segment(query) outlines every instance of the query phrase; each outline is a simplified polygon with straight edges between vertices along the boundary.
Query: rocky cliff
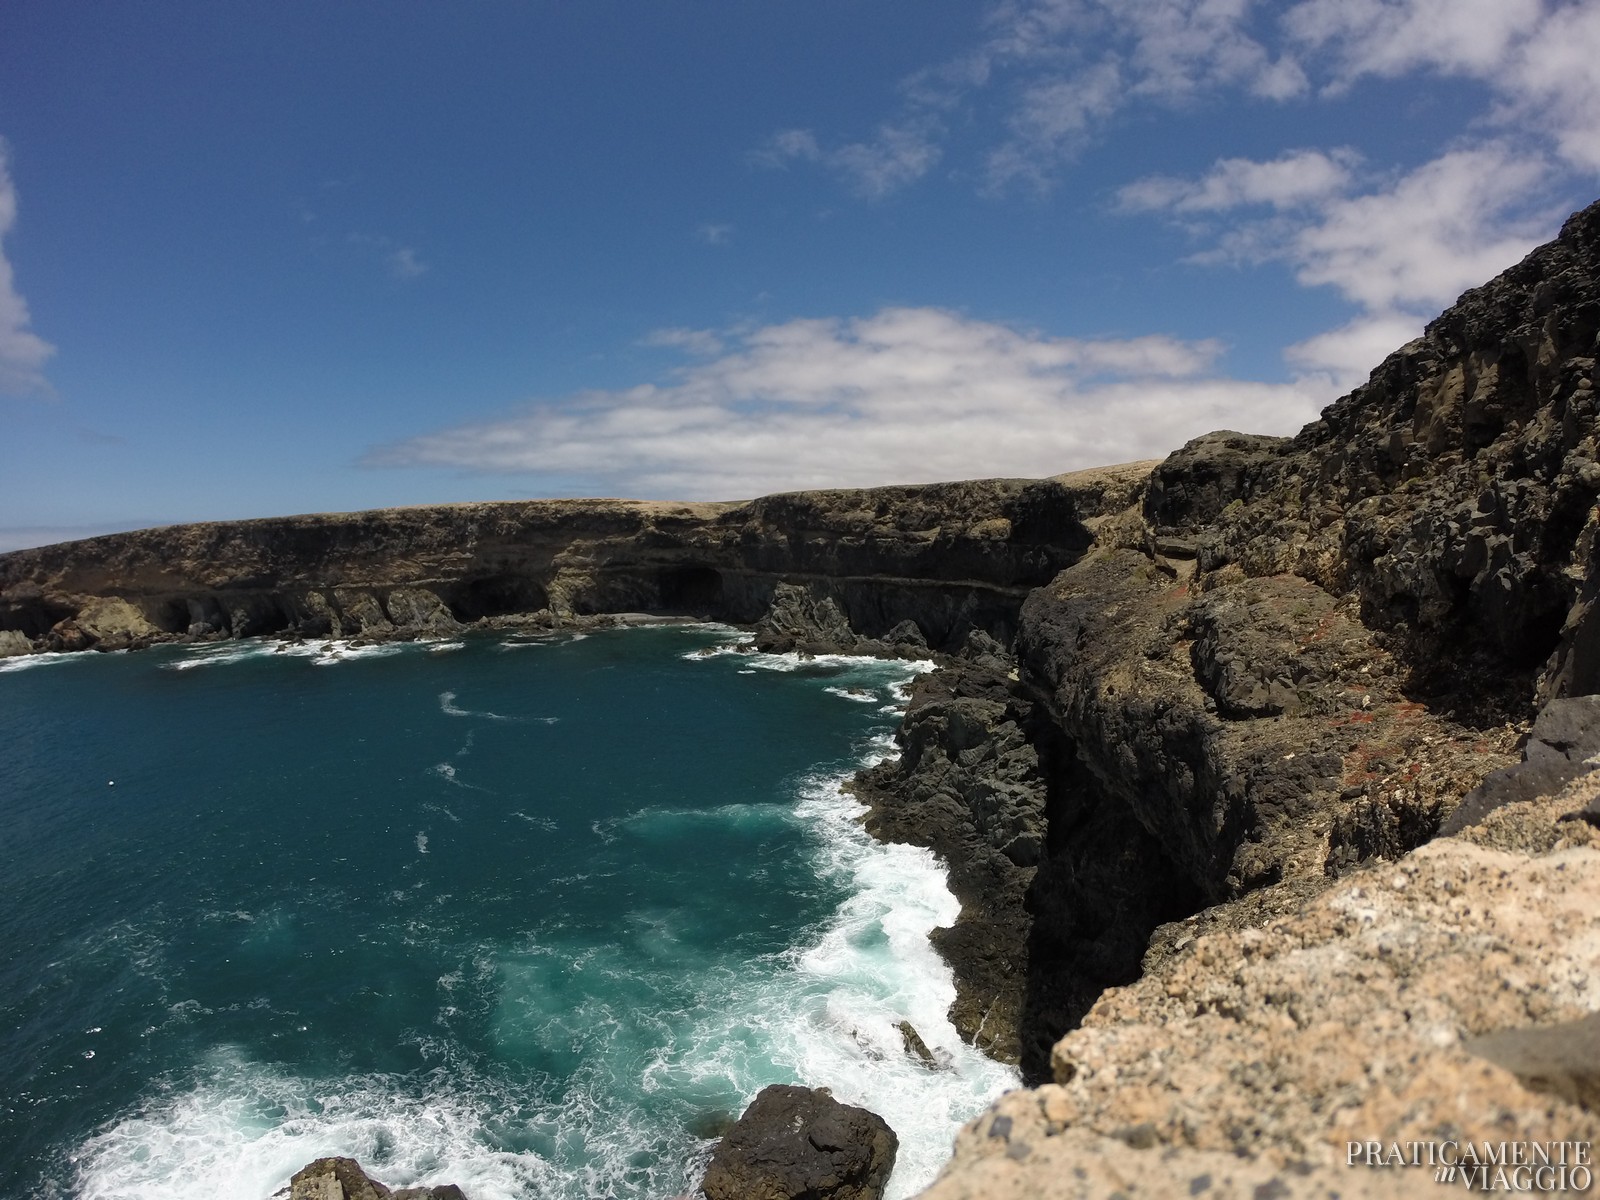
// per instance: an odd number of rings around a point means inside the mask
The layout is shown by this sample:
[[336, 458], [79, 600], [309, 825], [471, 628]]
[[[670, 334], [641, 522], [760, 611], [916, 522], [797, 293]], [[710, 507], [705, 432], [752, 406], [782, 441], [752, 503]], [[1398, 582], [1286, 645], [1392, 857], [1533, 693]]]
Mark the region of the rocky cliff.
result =
[[[1557, 240], [1461, 300], [1293, 439], [1218, 433], [1192, 442], [1156, 467], [1136, 509], [1105, 521], [1093, 548], [1023, 603], [1011, 686], [960, 668], [922, 682], [928, 716], [908, 716], [906, 761], [879, 771], [870, 801], [899, 827], [955, 830], [945, 841], [995, 868], [1020, 902], [989, 924], [1008, 947], [1006, 971], [970, 970], [968, 1010], [1016, 1013], [1009, 1039], [1030, 1078], [1055, 1083], [1010, 1097], [968, 1128], [934, 1196], [1412, 1195], [1429, 1183], [1421, 1171], [1354, 1170], [1340, 1162], [1347, 1139], [1592, 1139], [1600, 969], [1594, 938], [1596, 747], [1574, 748], [1549, 703], [1600, 689], [1595, 536], [1600, 527], [1595, 356], [1600, 347], [1600, 204], [1572, 216]], [[987, 795], [1020, 775], [1043, 804], [1044, 852], [1035, 863], [1003, 862], [980, 817]], [[986, 733], [949, 720], [964, 691], [992, 703]], [[928, 781], [941, 771], [967, 801], [949, 818]], [[1472, 786], [1513, 759], [1542, 707], [1527, 767]], [[1520, 1047], [1540, 1064], [1522, 1073], [1484, 1047]], [[1026, 731], [1036, 766], [1012, 754], [1015, 728]], [[1547, 799], [1574, 775], [1586, 793]], [[1466, 843], [1433, 840], [1444, 823]]]
[[[1041, 1137], [1070, 1125], [1121, 1145], [1180, 1146], [1267, 1166], [1234, 1172], [1281, 1196], [1282, 1128], [1219, 1094], [1195, 1112], [1151, 1081], [1148, 1112], [1082, 1092], [1071, 1046], [1098, 1047], [1091, 1030], [1176, 1022], [1279, 1005], [1275, 1026], [1221, 1034], [1270, 1057], [1307, 1044], [1305, 1021], [1345, 1021], [1339, 1005], [1296, 1009], [1274, 975], [1237, 968], [1265, 945], [1277, 960], [1353, 932], [1339, 923], [1375, 890], [1446, 889], [1452, 879], [1527, 879], [1526, 903], [1592, 871], [1584, 853], [1527, 868], [1470, 850], [1429, 850], [1392, 878], [1373, 866], [1423, 847], [1484, 775], [1513, 763], [1534, 716], [1548, 700], [1600, 691], [1600, 408], [1594, 380], [1600, 341], [1600, 204], [1572, 216], [1558, 239], [1456, 304], [1293, 439], [1218, 432], [1161, 461], [1062, 477], [782, 495], [741, 504], [679, 505], [599, 501], [469, 505], [176, 527], [0, 555], [0, 652], [277, 632], [377, 636], [436, 631], [515, 613], [674, 612], [760, 624], [776, 647], [933, 647], [946, 667], [918, 683], [901, 735], [903, 754], [857, 781], [879, 835], [935, 846], [949, 862], [963, 917], [938, 938], [958, 977], [955, 1021], [964, 1034], [1069, 1093], [1039, 1093]], [[1468, 914], [1442, 904], [1375, 909], [1394, 929], [1371, 953], [1420, 965], [1434, 938], [1474, 938]], [[1025, 1179], [1035, 1143], [1008, 1138], [1020, 1116], [1008, 1109], [969, 1128], [952, 1180], [976, 1159]], [[1371, 1071], [1304, 1101], [1326, 1123], [1347, 1110], [1388, 1129], [1368, 1103], [1399, 1083]], [[1137, 1070], [1177, 1079], [1178, 1045], [1136, 1039], [1102, 1055], [1106, 1085]], [[1532, 1023], [1600, 1008], [1596, 964], [1582, 956], [1562, 1005], [1523, 1006]], [[1427, 1036], [1453, 1044], [1493, 1022], [1450, 1007], [1426, 1009]], [[1380, 993], [1381, 1020], [1413, 1022], [1405, 986]], [[1234, 1099], [1281, 1075], [1237, 1064]], [[1533, 971], [1505, 966], [1500, 990], [1550, 987]], [[1362, 962], [1365, 942], [1314, 961]], [[1513, 1104], [1510, 1127], [1547, 1128]], [[1181, 930], [1197, 913], [1206, 937]]]
[[857, 632], [877, 636], [909, 618], [934, 646], [960, 641], [974, 627], [1009, 638], [1023, 597], [1087, 550], [1095, 520], [1126, 505], [1151, 464], [1044, 480], [1005, 480], [776, 495], [741, 504], [671, 504], [605, 500], [464, 504], [176, 526], [114, 535], [0, 555], [0, 653], [122, 647], [151, 641], [285, 633], [306, 636], [375, 636], [443, 632], [481, 619], [546, 611], [555, 618], [626, 611], [672, 613], [751, 623], [768, 611], [778, 584], [798, 585], [835, 603]]

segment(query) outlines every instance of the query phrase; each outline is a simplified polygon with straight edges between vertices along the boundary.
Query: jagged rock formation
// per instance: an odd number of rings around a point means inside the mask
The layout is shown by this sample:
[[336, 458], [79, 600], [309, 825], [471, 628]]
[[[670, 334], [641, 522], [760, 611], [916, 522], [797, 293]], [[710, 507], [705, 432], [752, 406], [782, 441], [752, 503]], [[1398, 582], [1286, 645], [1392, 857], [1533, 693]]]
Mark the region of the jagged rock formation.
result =
[[863, 1108], [841, 1104], [825, 1090], [775, 1084], [762, 1090], [714, 1150], [701, 1187], [707, 1200], [880, 1200], [898, 1151], [898, 1139], [883, 1119]]
[[[1047, 854], [1029, 884], [1021, 1047], [1026, 1072], [1057, 1083], [1009, 1097], [967, 1129], [932, 1198], [1161, 1195], [1405, 1196], [1428, 1184], [1424, 1173], [1341, 1168], [1346, 1139], [1592, 1139], [1595, 1011], [1600, 1004], [1595, 898], [1600, 895], [1600, 787], [1591, 773], [1556, 801], [1526, 799], [1590, 768], [1592, 701], [1546, 705], [1600, 687], [1595, 538], [1600, 523], [1594, 359], [1600, 344], [1600, 204], [1572, 217], [1558, 240], [1462, 300], [1293, 440], [1220, 433], [1190, 443], [1155, 469], [1138, 512], [1109, 520], [1096, 548], [1027, 600], [1019, 623], [1017, 692], [1050, 714], [1039, 726], [1060, 742], [1047, 778]], [[1429, 841], [1475, 782], [1504, 764], [1542, 706], [1527, 765], [1494, 778], [1452, 824], [1462, 840]], [[1120, 852], [1117, 913], [1096, 912], [1108, 883], [1083, 874]]]
[[355, 1159], [344, 1157], [329, 1157], [316, 1160], [293, 1175], [289, 1188], [278, 1194], [288, 1196], [290, 1200], [468, 1200], [461, 1189], [454, 1184], [405, 1188], [393, 1190], [369, 1177]]

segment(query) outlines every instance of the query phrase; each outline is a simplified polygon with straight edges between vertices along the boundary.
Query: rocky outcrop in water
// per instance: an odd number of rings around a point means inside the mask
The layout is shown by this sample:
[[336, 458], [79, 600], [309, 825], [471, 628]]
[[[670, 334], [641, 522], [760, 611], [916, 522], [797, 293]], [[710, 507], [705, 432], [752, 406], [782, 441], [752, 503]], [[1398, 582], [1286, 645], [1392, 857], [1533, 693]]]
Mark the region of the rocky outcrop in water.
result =
[[707, 1200], [880, 1200], [898, 1150], [898, 1138], [882, 1119], [867, 1110], [837, 1102], [826, 1090], [774, 1084], [762, 1090], [714, 1150], [701, 1187]]
[[291, 1200], [468, 1200], [461, 1189], [453, 1184], [392, 1189], [370, 1178], [355, 1159], [344, 1157], [329, 1157], [316, 1160], [296, 1173], [284, 1193]]

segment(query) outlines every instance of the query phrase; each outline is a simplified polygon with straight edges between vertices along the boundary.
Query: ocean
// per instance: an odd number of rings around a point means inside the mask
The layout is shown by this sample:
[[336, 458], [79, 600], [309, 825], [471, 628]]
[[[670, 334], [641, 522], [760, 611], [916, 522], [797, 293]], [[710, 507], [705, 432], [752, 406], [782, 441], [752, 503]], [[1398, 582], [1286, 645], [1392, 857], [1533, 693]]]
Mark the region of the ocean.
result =
[[[887, 753], [915, 664], [737, 653], [735, 631], [701, 624], [546, 636], [472, 634], [456, 641], [373, 646], [255, 641], [0, 661], [0, 1197], [124, 1200], [264, 1199], [313, 1157], [349, 1154], [390, 1186], [457, 1182], [472, 1200], [666, 1200], [694, 1185], [720, 1128], [769, 1082], [821, 1085], [882, 1115], [901, 1137], [891, 1196], [909, 1196], [933, 1179], [957, 1128], [1018, 1077], [960, 1042], [945, 1016], [954, 987], [925, 935], [958, 911], [931, 852], [868, 839], [841, 782]], [[934, 1070], [906, 1056], [895, 1023], [909, 1019], [942, 1061]]]

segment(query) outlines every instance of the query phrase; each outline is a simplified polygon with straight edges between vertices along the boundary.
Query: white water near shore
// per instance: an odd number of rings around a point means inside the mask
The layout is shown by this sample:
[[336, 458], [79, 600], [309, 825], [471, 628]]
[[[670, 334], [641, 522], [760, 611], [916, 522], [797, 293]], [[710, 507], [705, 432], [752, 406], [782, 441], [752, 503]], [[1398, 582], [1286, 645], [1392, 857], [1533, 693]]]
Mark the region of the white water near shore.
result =
[[[684, 1140], [680, 1123], [658, 1101], [702, 1096], [706, 1110], [735, 1110], [771, 1081], [822, 1086], [885, 1117], [901, 1140], [890, 1200], [903, 1200], [933, 1180], [958, 1127], [1019, 1078], [961, 1041], [945, 1015], [955, 993], [950, 974], [926, 936], [959, 912], [938, 859], [926, 849], [876, 842], [861, 828], [862, 807], [842, 790], [848, 771], [806, 774], [783, 800], [684, 811], [650, 807], [596, 826], [598, 839], [670, 843], [688, 821], [731, 826], [793, 825], [805, 838], [810, 869], [847, 895], [834, 913], [783, 952], [742, 965], [688, 961], [671, 911], [638, 911], [633, 936], [659, 960], [699, 973], [693, 1002], [679, 1012], [639, 1012], [627, 1004], [629, 962], [601, 947], [564, 969], [543, 946], [484, 945], [471, 966], [439, 979], [436, 1029], [415, 1035], [436, 1067], [423, 1077], [358, 1074], [306, 1077], [227, 1046], [217, 1047], [190, 1084], [153, 1091], [140, 1111], [101, 1130], [73, 1154], [73, 1194], [88, 1200], [194, 1200], [219, 1194], [264, 1198], [300, 1166], [321, 1154], [353, 1154], [391, 1186], [457, 1182], [473, 1200], [525, 1200], [529, 1196], [674, 1195], [694, 1182], [712, 1143]], [[451, 1024], [473, 1003], [492, 1005], [502, 1038], [552, 1044], [584, 1038], [585, 1060], [553, 1095], [516, 1076], [461, 1057], [451, 1046]], [[931, 664], [744, 654], [734, 664], [716, 650], [696, 656], [725, 671], [819, 672], [817, 687], [853, 707], [864, 690], [903, 704], [908, 679]], [[563, 1010], [548, 972], [554, 968], [616, 976], [616, 1001], [592, 997]], [[932, 1070], [906, 1053], [897, 1024], [909, 1020], [942, 1063]], [[894, 753], [893, 741], [881, 733], [857, 747], [862, 765]], [[445, 693], [438, 704], [441, 716], [494, 718]], [[208, 648], [195, 654], [215, 665], [238, 658]], [[414, 853], [429, 853], [426, 835], [417, 833]]]

